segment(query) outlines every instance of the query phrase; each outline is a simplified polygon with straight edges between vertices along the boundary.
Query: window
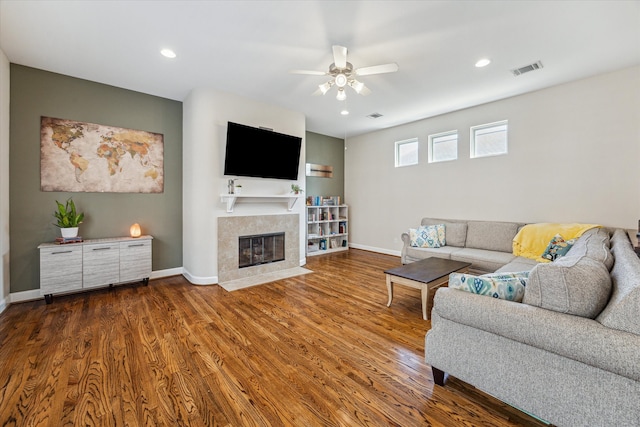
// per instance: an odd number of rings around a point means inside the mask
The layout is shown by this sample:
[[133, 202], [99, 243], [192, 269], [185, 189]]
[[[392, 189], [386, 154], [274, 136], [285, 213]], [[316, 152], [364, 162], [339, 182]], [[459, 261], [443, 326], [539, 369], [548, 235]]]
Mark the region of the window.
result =
[[413, 138], [407, 140], [395, 142], [395, 167], [409, 166], [418, 164], [418, 138]]
[[457, 130], [431, 135], [428, 136], [428, 162], [430, 163], [454, 160], [457, 160], [457, 155], [458, 135]]
[[507, 138], [508, 120], [471, 127], [471, 142], [470, 140], [471, 151], [470, 156], [472, 158], [492, 156], [507, 154]]

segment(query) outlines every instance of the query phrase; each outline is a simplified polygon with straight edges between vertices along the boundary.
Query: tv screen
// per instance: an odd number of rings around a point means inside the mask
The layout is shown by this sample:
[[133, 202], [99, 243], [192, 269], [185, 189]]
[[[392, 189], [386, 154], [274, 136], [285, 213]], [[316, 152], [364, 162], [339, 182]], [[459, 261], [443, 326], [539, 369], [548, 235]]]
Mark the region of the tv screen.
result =
[[299, 165], [301, 145], [301, 138], [275, 132], [270, 130], [252, 127], [231, 122], [228, 122], [224, 175], [269, 178], [291, 180], [297, 180]]

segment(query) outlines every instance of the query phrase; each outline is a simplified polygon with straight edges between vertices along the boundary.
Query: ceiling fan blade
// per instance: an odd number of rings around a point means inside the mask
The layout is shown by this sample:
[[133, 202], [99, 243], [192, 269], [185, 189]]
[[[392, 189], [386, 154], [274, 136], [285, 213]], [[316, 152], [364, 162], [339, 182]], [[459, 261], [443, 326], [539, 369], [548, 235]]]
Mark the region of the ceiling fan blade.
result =
[[305, 70], [290, 70], [289, 73], [294, 74], [311, 75], [324, 76], [329, 74], [326, 72], [321, 71]]
[[375, 66], [365, 67], [354, 70], [354, 74], [360, 76], [378, 74], [396, 72], [399, 68], [396, 63], [388, 63], [390, 64], [377, 65]]
[[334, 63], [337, 69], [342, 69], [346, 68], [347, 60], [347, 48], [342, 46], [335, 45], [331, 48], [333, 49]]

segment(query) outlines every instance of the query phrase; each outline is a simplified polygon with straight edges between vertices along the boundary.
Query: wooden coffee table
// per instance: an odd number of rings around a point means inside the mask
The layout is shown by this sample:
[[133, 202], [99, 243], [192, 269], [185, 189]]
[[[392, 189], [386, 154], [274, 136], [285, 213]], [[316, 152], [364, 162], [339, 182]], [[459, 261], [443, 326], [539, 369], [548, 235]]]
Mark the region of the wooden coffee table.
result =
[[435, 289], [448, 283], [448, 275], [454, 272], [467, 273], [470, 263], [432, 257], [419, 261], [415, 262], [391, 269], [385, 271], [387, 288], [389, 297], [387, 307], [390, 307], [393, 297], [393, 283], [421, 290], [421, 296], [423, 317], [424, 321], [429, 319], [427, 308], [429, 291]]

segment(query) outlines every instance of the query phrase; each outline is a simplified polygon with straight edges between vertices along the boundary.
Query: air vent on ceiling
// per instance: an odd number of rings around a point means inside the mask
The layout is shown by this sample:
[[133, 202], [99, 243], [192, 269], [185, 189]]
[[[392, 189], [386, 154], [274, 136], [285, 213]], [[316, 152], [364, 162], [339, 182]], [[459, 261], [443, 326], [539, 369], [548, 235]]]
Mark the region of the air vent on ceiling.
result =
[[536, 62], [516, 69], [512, 69], [511, 71], [515, 77], [525, 73], [537, 70], [543, 68], [543, 65], [540, 60]]
[[379, 113], [375, 112], [371, 114], [366, 116], [367, 117], [372, 119], [376, 119], [382, 117], [383, 115]]

